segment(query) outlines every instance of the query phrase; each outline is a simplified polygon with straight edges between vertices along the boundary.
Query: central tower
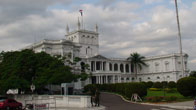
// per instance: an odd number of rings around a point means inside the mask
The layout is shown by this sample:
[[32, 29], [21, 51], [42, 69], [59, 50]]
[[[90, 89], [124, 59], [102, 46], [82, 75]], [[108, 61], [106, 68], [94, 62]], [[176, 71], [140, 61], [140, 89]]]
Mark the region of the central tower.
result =
[[77, 25], [78, 29], [74, 31], [70, 32], [69, 33], [69, 28], [67, 24], [66, 30], [67, 34], [66, 35], [66, 39], [75, 43], [77, 44], [75, 45], [81, 46], [80, 53], [80, 55], [78, 55], [82, 58], [86, 58], [94, 56], [99, 54], [99, 40], [98, 27], [96, 23], [95, 27], [95, 31], [91, 31], [83, 29], [80, 28], [80, 22], [78, 18], [78, 22]]

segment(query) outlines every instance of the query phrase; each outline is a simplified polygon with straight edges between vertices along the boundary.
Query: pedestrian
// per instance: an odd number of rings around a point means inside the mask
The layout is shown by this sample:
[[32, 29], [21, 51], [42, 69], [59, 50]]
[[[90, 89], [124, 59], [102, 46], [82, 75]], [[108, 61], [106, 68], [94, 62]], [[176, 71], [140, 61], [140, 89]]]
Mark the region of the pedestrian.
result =
[[100, 100], [100, 93], [98, 89], [96, 89], [95, 96], [95, 106], [98, 106], [99, 108]]
[[196, 97], [194, 100], [194, 110], [196, 110]]
[[93, 108], [93, 102], [95, 102], [95, 98], [93, 90], [89, 90], [88, 93], [91, 97], [91, 105]]

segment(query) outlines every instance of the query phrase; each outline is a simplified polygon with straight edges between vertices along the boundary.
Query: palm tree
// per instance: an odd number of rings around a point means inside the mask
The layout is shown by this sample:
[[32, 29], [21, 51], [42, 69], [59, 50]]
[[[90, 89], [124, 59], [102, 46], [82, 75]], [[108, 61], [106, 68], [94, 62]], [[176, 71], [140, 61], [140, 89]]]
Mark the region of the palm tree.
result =
[[142, 56], [136, 52], [131, 54], [130, 55], [127, 59], [127, 60], [131, 62], [132, 65], [133, 63], [135, 74], [136, 79], [137, 79], [138, 67], [141, 71], [142, 67], [143, 66], [147, 66], [147, 64], [143, 61], [145, 58], [146, 57]]

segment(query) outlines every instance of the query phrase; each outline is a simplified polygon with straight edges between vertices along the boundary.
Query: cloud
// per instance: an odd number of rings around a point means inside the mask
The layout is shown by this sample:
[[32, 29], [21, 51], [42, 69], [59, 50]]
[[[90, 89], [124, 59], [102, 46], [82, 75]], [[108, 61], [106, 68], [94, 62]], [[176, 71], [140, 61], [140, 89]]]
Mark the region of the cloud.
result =
[[158, 3], [164, 1], [162, 0], [145, 0], [143, 1], [147, 4]]
[[[152, 56], [173, 53], [179, 52], [177, 29], [175, 14], [175, 10], [173, 8], [169, 8], [163, 4], [154, 6], [147, 11], [144, 4], [122, 1], [113, 0], [113, 2], [108, 0], [103, 0], [98, 3], [88, 3], [78, 4], [74, 3], [75, 0], [45, 0], [38, 2], [38, 0], [18, 0], [17, 2], [10, 0], [1, 0], [0, 3], [0, 29], [0, 44], [1, 42], [0, 51], [16, 50], [40, 40], [45, 39], [63, 39], [65, 34], [65, 28], [68, 23], [71, 31], [76, 29], [76, 25], [79, 14], [78, 9], [84, 9], [84, 17], [85, 29], [94, 30], [96, 22], [99, 25], [100, 53], [108, 57], [128, 57], [131, 52], [137, 52], [145, 56]], [[195, 20], [196, 16], [194, 13], [196, 12], [196, 2], [193, 2], [191, 7], [183, 7], [179, 10], [180, 14], [181, 27], [182, 35], [183, 51], [189, 54], [190, 68], [194, 69], [196, 65], [195, 59], [196, 57], [194, 47], [196, 47], [196, 40], [195, 38], [196, 32], [193, 28], [196, 24]], [[155, 1], [151, 0], [145, 0], [146, 4], [157, 2], [161, 3], [162, 0]], [[58, 8], [58, 4], [65, 6], [69, 6], [69, 8]], [[145, 11], [139, 11], [144, 9]]]

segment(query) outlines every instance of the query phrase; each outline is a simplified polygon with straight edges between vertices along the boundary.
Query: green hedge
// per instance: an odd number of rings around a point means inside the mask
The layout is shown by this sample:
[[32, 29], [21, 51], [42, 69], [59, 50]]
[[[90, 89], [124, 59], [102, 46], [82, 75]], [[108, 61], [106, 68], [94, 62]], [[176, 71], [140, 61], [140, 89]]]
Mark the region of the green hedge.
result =
[[153, 88], [163, 88], [163, 84], [160, 82], [156, 82], [153, 84]]
[[168, 84], [168, 88], [176, 88], [176, 83], [174, 81], [170, 81]]
[[165, 96], [167, 97], [159, 96], [151, 96], [153, 97], [148, 97], [147, 96], [146, 101], [151, 102], [159, 102], [163, 101], [170, 102], [178, 100], [177, 99], [177, 97], [175, 96]]
[[103, 84], [101, 85], [97, 84], [95, 85], [91, 84], [84, 87], [84, 91], [86, 92], [91, 90], [94, 91], [95, 91], [96, 87], [97, 88], [102, 91], [110, 92], [114, 92], [122, 95], [127, 97], [127, 98], [131, 99], [131, 97], [133, 93], [137, 93], [140, 97], [143, 97], [147, 95], [147, 88], [145, 84], [141, 83], [137, 83], [133, 82], [135, 83], [124, 83], [108, 84]]
[[177, 89], [181, 95], [182, 94], [184, 96], [193, 96], [191, 97], [196, 96], [196, 78], [194, 77], [186, 77], [184, 78], [180, 78], [182, 79], [178, 80], [177, 85]]

